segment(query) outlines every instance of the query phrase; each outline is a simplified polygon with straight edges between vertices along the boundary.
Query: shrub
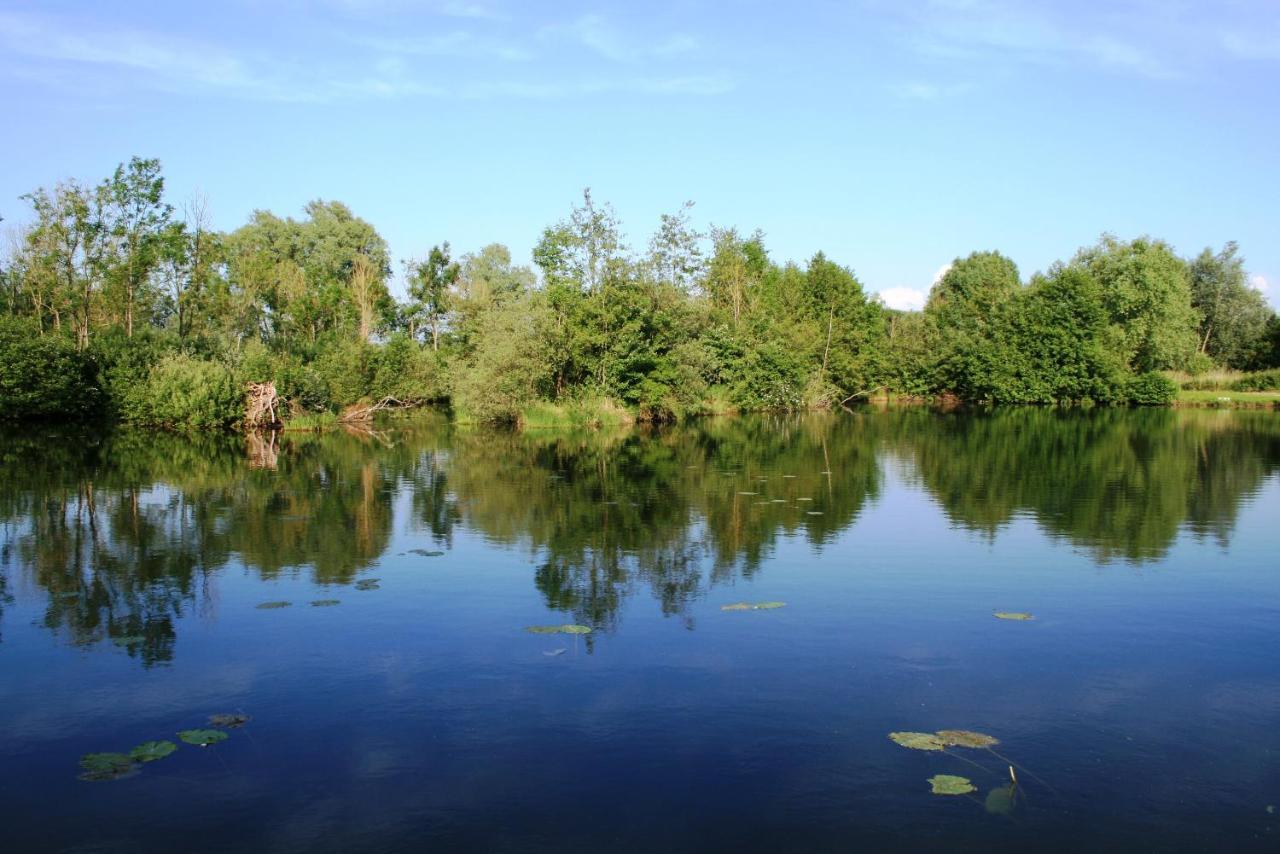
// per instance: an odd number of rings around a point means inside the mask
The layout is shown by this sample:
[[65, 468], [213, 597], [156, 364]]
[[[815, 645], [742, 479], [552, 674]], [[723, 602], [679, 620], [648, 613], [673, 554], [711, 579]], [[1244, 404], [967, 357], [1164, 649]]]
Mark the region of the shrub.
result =
[[78, 351], [71, 341], [58, 335], [41, 335], [33, 323], [3, 317], [0, 321], [0, 419], [14, 419], [82, 416], [97, 410], [102, 400], [96, 381], [96, 363], [91, 355]]
[[244, 393], [236, 374], [222, 363], [201, 360], [185, 355], [174, 355], [165, 358], [154, 366], [137, 394], [130, 395], [134, 403], [128, 420], [141, 424], [179, 429], [223, 428], [232, 426], [244, 417]]
[[367, 395], [374, 400], [392, 397], [403, 402], [422, 402], [438, 400], [447, 396], [444, 364], [437, 351], [422, 346], [403, 332], [391, 336], [386, 343], [372, 350], [369, 360], [370, 384]]
[[1176, 399], [1178, 390], [1177, 384], [1167, 376], [1153, 371], [1129, 378], [1125, 385], [1125, 398], [1132, 404], [1144, 406], [1168, 405]]
[[1244, 376], [1231, 384], [1231, 391], [1269, 391], [1280, 390], [1280, 369], [1271, 369], [1273, 370], [1255, 372]]

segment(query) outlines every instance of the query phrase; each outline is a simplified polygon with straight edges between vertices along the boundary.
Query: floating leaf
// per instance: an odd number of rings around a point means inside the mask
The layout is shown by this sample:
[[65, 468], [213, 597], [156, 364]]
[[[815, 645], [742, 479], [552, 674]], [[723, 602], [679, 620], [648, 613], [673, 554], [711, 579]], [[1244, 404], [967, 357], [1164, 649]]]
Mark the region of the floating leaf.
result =
[[234, 729], [242, 727], [252, 719], [251, 716], [241, 713], [220, 713], [209, 716], [209, 722], [212, 726], [221, 728]]
[[786, 603], [779, 601], [767, 601], [754, 604], [754, 609], [761, 609], [765, 610], [774, 609], [785, 607]]
[[752, 605], [745, 602], [739, 602], [721, 606], [721, 611], [743, 611], [752, 609]]
[[586, 634], [592, 631], [590, 627], [572, 624], [556, 625], [529, 626], [524, 629], [527, 631], [536, 634]]
[[812, 516], [823, 515], [823, 511], [806, 511], [806, 514]]
[[442, 556], [446, 553], [444, 551], [420, 549], [412, 549], [408, 553], [426, 557], [437, 557]]
[[795, 500], [801, 502], [812, 502], [814, 499], [810, 497], [800, 497]]
[[278, 609], [288, 607], [290, 607], [292, 603], [287, 601], [273, 601], [259, 604], [260, 605], [254, 606], [258, 609]]
[[121, 647], [126, 647], [143, 643], [146, 639], [145, 637], [132, 635], [128, 636], [121, 636], [112, 638], [111, 641], [114, 645]]
[[944, 742], [936, 735], [932, 733], [914, 732], [892, 732], [887, 736], [900, 746], [915, 750], [942, 751], [945, 747]]
[[567, 651], [566, 648], [559, 648], [552, 650], [544, 651], [542, 655], [549, 657], [555, 657], [563, 654]]
[[760, 494], [757, 492], [746, 491], [742, 491], [737, 494], [744, 496], [754, 496]]
[[940, 795], [962, 795], [977, 791], [968, 778], [952, 775], [940, 774], [927, 779], [932, 787], [932, 793]]
[[380, 578], [373, 578], [369, 579], [362, 579], [354, 583], [354, 589], [361, 591], [367, 591], [380, 589]]
[[1007, 786], [993, 789], [987, 794], [984, 803], [984, 807], [987, 813], [995, 815], [1010, 815], [1014, 810], [1016, 803], [1016, 787], [1013, 783]]
[[309, 604], [313, 607], [332, 607], [340, 604], [340, 600], [334, 599], [323, 599], [313, 601]]
[[993, 614], [996, 619], [1015, 621], [1029, 621], [1034, 620], [1033, 614], [1022, 612], [1010, 612], [998, 611]]
[[129, 756], [132, 760], [143, 763], [155, 761], [165, 758], [177, 750], [177, 745], [170, 741], [163, 740], [159, 741], [149, 741], [139, 745], [131, 750]]
[[93, 753], [82, 756], [79, 763], [82, 773], [77, 777], [81, 780], [96, 782], [117, 780], [134, 775], [138, 770], [137, 766], [129, 756], [121, 753]]
[[1000, 743], [998, 739], [989, 735], [972, 731], [958, 730], [940, 730], [935, 734], [947, 746], [955, 746], [969, 748], [987, 748]]
[[193, 729], [177, 732], [178, 737], [184, 742], [193, 745], [203, 747], [225, 741], [228, 737], [227, 733], [213, 729]]

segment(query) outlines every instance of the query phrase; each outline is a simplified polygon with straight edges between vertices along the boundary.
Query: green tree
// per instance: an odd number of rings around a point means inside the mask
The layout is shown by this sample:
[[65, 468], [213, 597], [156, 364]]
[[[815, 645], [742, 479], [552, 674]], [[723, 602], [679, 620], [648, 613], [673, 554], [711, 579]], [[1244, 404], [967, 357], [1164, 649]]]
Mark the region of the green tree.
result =
[[1116, 328], [1118, 345], [1128, 367], [1137, 373], [1186, 367], [1197, 348], [1198, 314], [1192, 305], [1190, 281], [1186, 264], [1166, 242], [1145, 237], [1123, 242], [1105, 233], [1097, 244], [1080, 250], [1071, 263], [1089, 273], [1099, 283], [1110, 321]]
[[425, 260], [405, 262], [409, 294], [414, 301], [410, 313], [411, 320], [410, 333], [415, 334], [417, 318], [423, 318], [431, 333], [432, 349], [438, 351], [442, 328], [451, 303], [451, 292], [461, 277], [461, 266], [451, 259], [450, 244], [446, 241], [441, 245], [433, 246]]
[[1261, 293], [1249, 286], [1243, 260], [1239, 255], [1236, 242], [1228, 242], [1218, 254], [1206, 247], [1189, 265], [1192, 304], [1200, 315], [1198, 335], [1200, 352], [1208, 355], [1221, 365], [1238, 369], [1245, 369], [1257, 365], [1259, 352], [1265, 347], [1267, 325], [1274, 314]]

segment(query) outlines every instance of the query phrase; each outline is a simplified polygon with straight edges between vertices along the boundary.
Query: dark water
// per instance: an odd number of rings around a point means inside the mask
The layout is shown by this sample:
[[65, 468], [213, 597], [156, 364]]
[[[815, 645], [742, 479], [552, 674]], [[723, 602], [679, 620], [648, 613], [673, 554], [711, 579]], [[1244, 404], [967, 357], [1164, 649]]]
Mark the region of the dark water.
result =
[[[716, 420], [654, 433], [574, 435], [459, 432], [437, 421], [403, 422], [376, 436], [289, 437], [275, 444], [134, 434], [93, 437], [53, 431], [0, 438], [0, 843], [5, 851], [1280, 851], [1280, 418], [1273, 413], [1014, 410], [950, 415], [919, 411]], [[213, 748], [186, 747], [122, 781], [80, 782], [78, 757], [166, 738], [233, 710], [253, 718]], [[910, 751], [891, 743], [889, 731], [974, 729], [1000, 738], [999, 752], [1025, 768], [1012, 815], [987, 813], [986, 795], [1009, 781], [1006, 762], [982, 750]], [[925, 779], [940, 773], [968, 776], [979, 790], [971, 796], [933, 796]], [[531, 635], [526, 625], [585, 624], [589, 635]], [[776, 610], [721, 611], [725, 603], [784, 601]], [[1031, 611], [1033, 622], [997, 621], [992, 610]]]

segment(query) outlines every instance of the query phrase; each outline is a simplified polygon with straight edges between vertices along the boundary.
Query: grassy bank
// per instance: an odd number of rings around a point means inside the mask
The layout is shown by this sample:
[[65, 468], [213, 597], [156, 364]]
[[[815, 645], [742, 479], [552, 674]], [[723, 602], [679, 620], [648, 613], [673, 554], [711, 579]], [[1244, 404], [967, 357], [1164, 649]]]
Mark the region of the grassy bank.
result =
[[1280, 408], [1280, 391], [1261, 391], [1201, 390], [1181, 389], [1174, 405], [1180, 407], [1260, 408]]

